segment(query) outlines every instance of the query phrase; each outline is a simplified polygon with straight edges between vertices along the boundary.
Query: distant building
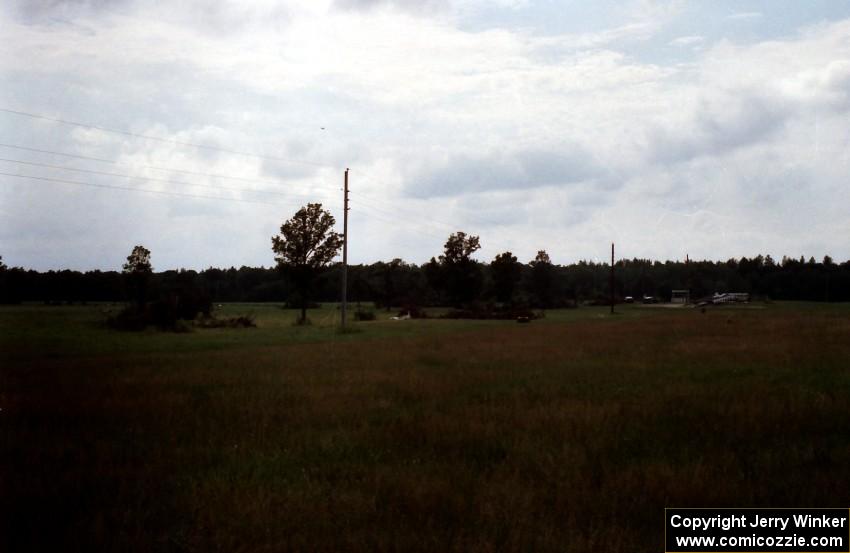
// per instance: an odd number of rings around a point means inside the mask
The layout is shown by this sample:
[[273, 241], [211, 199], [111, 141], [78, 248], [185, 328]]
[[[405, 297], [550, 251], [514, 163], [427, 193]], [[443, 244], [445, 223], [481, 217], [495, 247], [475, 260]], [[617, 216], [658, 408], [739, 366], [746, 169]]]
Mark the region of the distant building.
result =
[[672, 290], [671, 297], [671, 303], [686, 304], [690, 303], [690, 290]]

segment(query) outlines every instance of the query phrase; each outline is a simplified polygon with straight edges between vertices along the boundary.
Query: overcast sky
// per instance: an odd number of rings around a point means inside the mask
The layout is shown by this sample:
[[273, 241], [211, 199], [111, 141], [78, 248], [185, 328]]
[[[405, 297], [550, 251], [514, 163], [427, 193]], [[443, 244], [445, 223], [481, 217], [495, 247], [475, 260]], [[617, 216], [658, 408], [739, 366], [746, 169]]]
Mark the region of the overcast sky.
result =
[[350, 262], [402, 259], [419, 264], [440, 253], [447, 236], [458, 229], [481, 236], [483, 262], [508, 249], [526, 262], [541, 248], [557, 263], [604, 259], [615, 241], [619, 256], [659, 259], [724, 259], [759, 254], [850, 259], [850, 3], [843, 0], [683, 1], [385, 0], [279, 1], [5, 0], [0, 9], [0, 250], [6, 265], [40, 269], [118, 269], [136, 243], [151, 249], [154, 269], [273, 265], [271, 238], [300, 205], [317, 200], [332, 212], [342, 230], [342, 172], [351, 167]]

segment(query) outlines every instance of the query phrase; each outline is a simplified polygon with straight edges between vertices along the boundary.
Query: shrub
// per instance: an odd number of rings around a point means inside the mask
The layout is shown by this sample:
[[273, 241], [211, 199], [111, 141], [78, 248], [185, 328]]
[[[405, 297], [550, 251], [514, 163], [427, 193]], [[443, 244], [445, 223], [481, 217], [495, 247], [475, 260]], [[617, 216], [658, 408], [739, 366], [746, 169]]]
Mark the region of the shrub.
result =
[[195, 326], [202, 328], [255, 328], [256, 324], [253, 315], [244, 315], [240, 316], [227, 318], [217, 318], [212, 316], [199, 318], [194, 321]]
[[[302, 297], [300, 293], [296, 292], [290, 294], [285, 303], [284, 309], [301, 309], [302, 305]], [[308, 301], [306, 307], [309, 309], [316, 309], [321, 307], [321, 305], [314, 301]]]
[[374, 311], [358, 308], [354, 313], [354, 320], [359, 321], [372, 321], [376, 320], [376, 315]]
[[149, 322], [145, 314], [144, 310], [140, 310], [136, 305], [129, 305], [114, 315], [108, 317], [106, 321], [107, 326], [116, 330], [129, 331], [139, 331], [143, 330], [148, 326]]
[[107, 325], [117, 330], [134, 331], [140, 331], [149, 326], [154, 326], [161, 330], [166, 330], [176, 332], [189, 332], [192, 328], [184, 321], [192, 321], [200, 314], [210, 318], [211, 308], [211, 300], [204, 294], [191, 292], [181, 294], [173, 293], [166, 295], [155, 301], [146, 303], [141, 307], [136, 304], [129, 305], [123, 309], [116, 315], [107, 318]]
[[515, 320], [522, 318], [529, 320], [533, 320], [541, 317], [541, 315], [535, 313], [530, 309], [523, 307], [501, 306], [474, 304], [465, 309], [457, 309], [451, 310], [441, 315], [441, 318], [452, 319], [504, 320]]

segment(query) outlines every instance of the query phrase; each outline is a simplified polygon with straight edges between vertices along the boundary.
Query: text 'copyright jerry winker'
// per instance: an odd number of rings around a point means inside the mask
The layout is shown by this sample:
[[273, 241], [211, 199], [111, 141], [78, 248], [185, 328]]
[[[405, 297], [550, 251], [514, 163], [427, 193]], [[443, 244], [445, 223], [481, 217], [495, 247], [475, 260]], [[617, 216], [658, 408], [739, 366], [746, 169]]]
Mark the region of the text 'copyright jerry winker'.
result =
[[729, 552], [822, 552], [827, 553], [850, 552], [850, 510], [846, 509], [678, 509], [665, 509], [665, 552], [672, 553]]

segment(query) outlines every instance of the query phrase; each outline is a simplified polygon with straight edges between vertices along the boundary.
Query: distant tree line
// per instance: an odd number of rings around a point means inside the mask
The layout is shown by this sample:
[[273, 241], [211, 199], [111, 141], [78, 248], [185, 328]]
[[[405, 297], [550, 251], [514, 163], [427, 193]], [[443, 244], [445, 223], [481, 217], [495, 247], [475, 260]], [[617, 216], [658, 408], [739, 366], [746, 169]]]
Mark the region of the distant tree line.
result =
[[[510, 252], [501, 253], [487, 264], [470, 258], [479, 247], [478, 237], [457, 233], [451, 236], [442, 255], [420, 266], [398, 259], [348, 267], [348, 297], [350, 302], [374, 302], [383, 307], [458, 305], [474, 302], [516, 303], [541, 308], [569, 306], [584, 302], [608, 301], [609, 264], [584, 261], [565, 266], [553, 264], [542, 249], [533, 260], [521, 262]], [[639, 299], [646, 294], [668, 301], [672, 289], [690, 289], [692, 299], [718, 292], [748, 292], [756, 299], [827, 301], [850, 301], [850, 260], [838, 264], [828, 257], [821, 260], [786, 257], [777, 262], [768, 255], [724, 261], [659, 262], [642, 259], [620, 260], [615, 265], [615, 296], [621, 301], [626, 295]], [[301, 308], [303, 283], [298, 274], [284, 268], [246, 267], [236, 268], [153, 272], [144, 284], [148, 298], [178, 292], [204, 295], [214, 302], [282, 302]], [[0, 257], [0, 302], [11, 303], [30, 301], [58, 303], [112, 301], [138, 301], [140, 281], [132, 271], [37, 271], [3, 265]], [[341, 268], [337, 263], [315, 272], [310, 293], [310, 301], [327, 302], [339, 301]]]

